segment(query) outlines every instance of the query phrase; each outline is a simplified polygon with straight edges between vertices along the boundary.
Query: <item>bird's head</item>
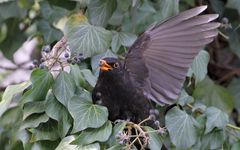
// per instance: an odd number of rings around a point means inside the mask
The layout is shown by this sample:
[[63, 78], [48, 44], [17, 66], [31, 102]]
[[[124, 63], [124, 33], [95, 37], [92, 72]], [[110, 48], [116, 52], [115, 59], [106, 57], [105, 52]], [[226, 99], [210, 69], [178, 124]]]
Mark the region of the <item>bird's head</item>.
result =
[[106, 72], [104, 73], [109, 72], [117, 72], [122, 68], [121, 63], [119, 60], [120, 59], [110, 57], [106, 57], [106, 58], [101, 59], [99, 63], [101, 73], [102, 72]]

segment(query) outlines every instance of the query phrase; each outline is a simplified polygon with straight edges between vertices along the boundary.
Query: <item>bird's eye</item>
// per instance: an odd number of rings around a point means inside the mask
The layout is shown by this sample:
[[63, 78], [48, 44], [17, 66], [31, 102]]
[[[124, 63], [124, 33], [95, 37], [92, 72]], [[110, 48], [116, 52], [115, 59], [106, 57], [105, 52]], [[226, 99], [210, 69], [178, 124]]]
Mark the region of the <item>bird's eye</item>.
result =
[[114, 63], [113, 67], [116, 68], [120, 67], [119, 66], [119, 63]]

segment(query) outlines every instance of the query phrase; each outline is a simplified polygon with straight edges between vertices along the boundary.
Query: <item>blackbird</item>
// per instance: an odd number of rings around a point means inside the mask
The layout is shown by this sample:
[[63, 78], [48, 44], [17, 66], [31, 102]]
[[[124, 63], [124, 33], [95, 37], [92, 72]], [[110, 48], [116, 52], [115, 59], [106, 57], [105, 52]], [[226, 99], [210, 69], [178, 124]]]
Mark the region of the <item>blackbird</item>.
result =
[[198, 15], [205, 10], [206, 10], [207, 6], [201, 6], [180, 13], [177, 15], [159, 24], [152, 26], [139, 37], [129, 49], [124, 60], [108, 57], [100, 60], [100, 73], [96, 85], [93, 90], [92, 96], [94, 103], [100, 103], [108, 108], [109, 112], [109, 119], [113, 121], [119, 119], [129, 119], [134, 122], [137, 123], [149, 116], [149, 111], [152, 107], [150, 102], [154, 102], [162, 106], [175, 103], [180, 93], [188, 70], [194, 58], [198, 53], [201, 48], [205, 45], [213, 41], [214, 38], [218, 33], [217, 29], [220, 25], [220, 23], [210, 21], [217, 19], [218, 14]]

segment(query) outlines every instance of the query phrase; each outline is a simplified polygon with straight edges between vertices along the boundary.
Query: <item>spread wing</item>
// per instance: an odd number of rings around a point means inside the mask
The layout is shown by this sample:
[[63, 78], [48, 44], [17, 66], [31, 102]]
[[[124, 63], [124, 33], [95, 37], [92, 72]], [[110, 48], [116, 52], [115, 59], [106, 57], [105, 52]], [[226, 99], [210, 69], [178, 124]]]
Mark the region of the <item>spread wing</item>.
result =
[[164, 22], [149, 29], [139, 37], [129, 50], [125, 60], [125, 68], [133, 81], [139, 88], [140, 86], [147, 97], [161, 105], [174, 103], [179, 95], [188, 70], [195, 56], [198, 54], [199, 50], [212, 41], [217, 34], [217, 29], [221, 24], [212, 21], [218, 17], [218, 14], [198, 15], [208, 7], [206, 6], [201, 6], [180, 13]]

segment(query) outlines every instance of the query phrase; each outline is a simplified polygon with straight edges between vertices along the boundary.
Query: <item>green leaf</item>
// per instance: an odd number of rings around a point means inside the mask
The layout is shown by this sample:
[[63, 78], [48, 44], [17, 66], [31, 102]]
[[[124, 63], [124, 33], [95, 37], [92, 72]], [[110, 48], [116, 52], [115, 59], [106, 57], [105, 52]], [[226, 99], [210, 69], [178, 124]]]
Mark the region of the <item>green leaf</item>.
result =
[[121, 45], [128, 47], [132, 45], [135, 41], [137, 38], [137, 36], [131, 33], [123, 32], [113, 32], [114, 34], [112, 39], [111, 46], [113, 51], [116, 52], [118, 51]]
[[163, 140], [159, 133], [153, 132], [155, 130], [150, 127], [143, 127], [145, 128], [149, 135], [149, 145], [148, 147], [152, 150], [158, 150], [162, 148]]
[[239, 150], [240, 148], [240, 141], [238, 141], [238, 142], [233, 144], [231, 150]]
[[177, 14], [178, 14], [179, 10], [179, 0], [170, 0], [172, 1], [166, 0], [162, 0], [160, 1], [159, 2], [159, 8], [160, 6], [159, 10], [161, 10], [157, 13], [160, 15], [156, 18], [158, 18], [158, 21], [162, 21], [167, 19], [168, 18]]
[[[24, 32], [20, 30], [18, 25], [19, 25], [20, 20], [19, 19], [15, 19], [11, 18], [6, 21], [5, 21], [7, 28], [7, 34], [3, 41], [0, 42], [0, 49], [3, 53], [5, 57], [9, 59], [13, 59], [13, 55], [22, 45], [26, 40], [27, 38]], [[1, 7], [0, 9], [1, 11]], [[1, 19], [1, 15], [0, 17]]]
[[106, 107], [101, 106], [92, 104], [91, 101], [86, 99], [87, 98], [76, 96], [75, 96], [71, 98], [68, 105], [68, 109], [74, 120], [73, 131], [71, 132], [75, 133], [79, 131], [81, 131], [87, 128], [98, 128], [104, 124], [107, 120], [108, 116], [108, 112]]
[[203, 136], [202, 139], [201, 146], [203, 147], [200, 149], [204, 150], [209, 149], [213, 150], [211, 149], [217, 149], [221, 148], [225, 140], [225, 135], [223, 131], [221, 130], [215, 130]]
[[127, 11], [130, 6], [131, 6], [132, 2], [131, 0], [117, 0], [117, 4], [118, 8], [122, 11]]
[[72, 119], [71, 119], [70, 115], [65, 107], [56, 99], [52, 93], [51, 93], [47, 96], [47, 100], [45, 110], [47, 115], [53, 119], [57, 120], [58, 122], [58, 127], [59, 135], [62, 137], [66, 136], [70, 128], [72, 123]]
[[226, 7], [230, 8], [235, 9], [237, 10], [239, 15], [240, 15], [240, 6], [239, 8], [240, 4], [240, 1], [238, 0], [228, 0], [226, 6]]
[[0, 118], [0, 126], [2, 127], [7, 126], [12, 128], [17, 127], [22, 120], [23, 113], [21, 108], [18, 106], [16, 107], [10, 108], [5, 112], [4, 113]]
[[36, 113], [40, 113], [44, 112], [45, 104], [45, 102], [41, 101], [32, 101], [34, 102], [29, 102], [24, 104], [23, 111], [23, 119], [25, 119], [32, 114]]
[[53, 141], [58, 139], [59, 137], [58, 131], [56, 130], [57, 128], [57, 122], [53, 120], [50, 119], [50, 120], [45, 123], [41, 123], [37, 128], [34, 128], [30, 129], [31, 134], [32, 132], [32, 138], [31, 136], [30, 142], [34, 142], [42, 140], [48, 140]]
[[168, 112], [165, 118], [166, 122], [166, 126], [170, 135], [170, 137], [172, 142], [177, 148], [182, 149], [187, 149], [194, 145], [197, 140], [197, 128], [195, 127], [197, 123], [194, 119], [194, 118], [190, 116], [184, 111], [183, 111], [176, 107], [175, 107], [168, 111]]
[[24, 91], [31, 83], [27, 81], [19, 84], [13, 85], [8, 86], [4, 92], [2, 98], [2, 100], [0, 102], [0, 117], [1, 117], [3, 113], [7, 110], [12, 100], [15, 95]]
[[63, 8], [64, 7], [58, 7], [54, 5], [50, 5], [47, 1], [41, 1], [40, 4], [41, 10], [40, 8], [41, 14], [41, 16], [48, 21], [54, 23], [52, 22], [56, 22], [58, 21], [69, 13], [69, 11], [68, 10]]
[[98, 143], [90, 144], [85, 146], [71, 145], [73, 144], [69, 144], [76, 139], [74, 136], [70, 136], [66, 137], [63, 139], [62, 140], [57, 147], [56, 150], [100, 150], [100, 145]]
[[15, 1], [11, 1], [5, 2], [0, 4], [0, 18], [6, 19], [11, 18], [17, 18], [21, 19], [25, 17], [27, 14], [27, 9], [21, 9], [18, 5], [18, 1], [17, 1], [13, 0]]
[[205, 76], [206, 78], [207, 72], [207, 66], [210, 59], [210, 57], [208, 53], [209, 52], [204, 51], [206, 50], [201, 50], [198, 55], [197, 55], [193, 61], [192, 66], [191, 64], [191, 68], [195, 76], [196, 83], [200, 82], [200, 81], [204, 80]]
[[78, 19], [73, 20], [70, 18], [65, 27], [65, 35], [67, 36], [69, 47], [73, 54], [74, 53], [82, 53], [84, 57], [90, 57], [96, 54], [106, 51], [109, 47], [111, 43], [111, 41], [112, 35], [110, 31], [108, 31], [101, 27], [97, 27], [89, 24], [84, 18], [79, 17]]
[[206, 80], [201, 81], [199, 84], [197, 84], [196, 88], [193, 93], [193, 97], [200, 100], [205, 104], [209, 106], [214, 106], [221, 109], [222, 110], [229, 113], [232, 111], [233, 107], [233, 98], [229, 91], [223, 87], [216, 84], [209, 78], [208, 77], [204, 79]]
[[213, 131], [211, 130], [216, 127], [220, 129], [224, 129], [228, 122], [229, 122], [228, 115], [224, 112], [223, 112], [220, 110], [214, 107], [208, 107], [206, 110], [205, 115], [206, 113], [207, 118], [206, 127], [205, 134], [211, 132], [209, 131]]
[[127, 123], [125, 121], [123, 122], [118, 122], [118, 123], [114, 125], [112, 133], [108, 141], [107, 142], [110, 146], [119, 145], [117, 139], [116, 141], [116, 136], [118, 133], [123, 131]]
[[24, 94], [22, 98], [25, 103], [31, 101], [41, 101], [45, 99], [47, 93], [53, 82], [53, 77], [51, 73], [44, 69], [37, 69], [33, 71], [31, 75], [32, 88], [25, 93]]
[[86, 81], [93, 87], [95, 86], [97, 79], [92, 73], [89, 69], [82, 69], [80, 72]]
[[123, 150], [124, 149], [123, 146], [119, 145], [115, 145], [111, 147], [106, 150]]
[[85, 145], [90, 144], [96, 141], [103, 142], [107, 141], [109, 138], [112, 132], [112, 125], [110, 121], [107, 121], [104, 125], [99, 128], [95, 129], [87, 129], [81, 132], [81, 134], [72, 142], [71, 143], [71, 144], [80, 145]]
[[194, 100], [192, 96], [188, 95], [188, 93], [184, 90], [182, 90], [180, 95], [178, 99], [178, 104], [182, 105], [183, 106], [184, 106], [189, 103], [192, 103]]
[[221, 16], [218, 18], [222, 18], [224, 12], [225, 2], [223, 1], [210, 0], [210, 4], [215, 13], [219, 14]]
[[83, 87], [83, 88], [87, 86], [86, 83], [86, 82], [83, 76], [80, 72], [81, 71], [79, 66], [77, 65], [71, 65], [70, 68], [70, 74], [74, 80], [77, 87], [80, 88], [78, 87]]
[[238, 78], [234, 78], [230, 83], [228, 86], [228, 89], [232, 96], [233, 96], [234, 100], [234, 107], [240, 111], [240, 100], [239, 102], [240, 96], [240, 91], [239, 93], [240, 85], [240, 79]]
[[27, 128], [33, 128], [38, 127], [40, 123], [44, 123], [48, 121], [49, 119], [49, 117], [45, 114], [34, 114], [30, 116], [25, 119], [22, 123], [20, 130]]
[[68, 102], [74, 94], [76, 87], [74, 81], [71, 76], [67, 73], [63, 71], [58, 75], [58, 76], [55, 81], [55, 82], [53, 86], [53, 92], [59, 102], [60, 102], [65, 106], [67, 107]]
[[240, 48], [239, 50], [240, 44], [240, 27], [239, 29], [240, 24], [238, 23], [236, 28], [234, 25], [233, 29], [228, 29], [230, 30], [229, 33], [229, 40], [228, 40], [229, 42], [230, 50], [238, 56], [239, 59], [240, 57]]
[[113, 13], [116, 8], [116, 0], [96, 0], [94, 1], [90, 1], [90, 4], [88, 6], [88, 14], [90, 19], [90, 23], [97, 26], [101, 26], [106, 27], [107, 23], [108, 25], [108, 20], [109, 20]]
[[46, 44], [50, 44], [56, 41], [60, 40], [63, 35], [63, 33], [58, 29], [57, 29], [49, 24], [50, 23], [44, 20], [41, 20], [37, 22], [37, 26], [39, 31], [43, 36], [44, 42]]

